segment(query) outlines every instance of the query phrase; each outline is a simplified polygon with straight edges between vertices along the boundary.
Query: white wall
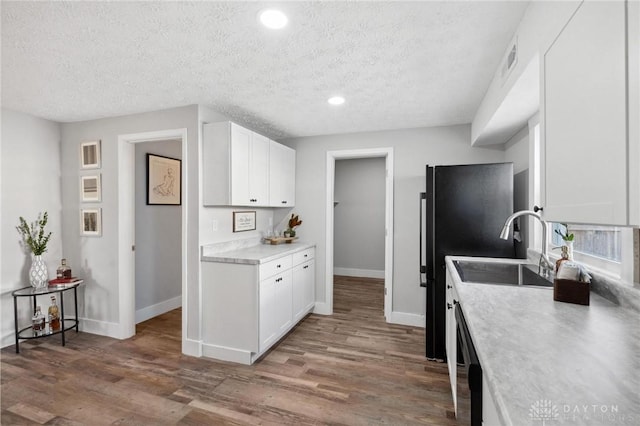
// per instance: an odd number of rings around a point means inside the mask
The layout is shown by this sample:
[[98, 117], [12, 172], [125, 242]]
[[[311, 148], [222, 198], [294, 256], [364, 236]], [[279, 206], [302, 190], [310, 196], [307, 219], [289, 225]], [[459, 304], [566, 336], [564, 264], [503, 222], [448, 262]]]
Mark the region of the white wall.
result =
[[504, 152], [499, 148], [474, 148], [469, 145], [470, 125], [455, 126], [347, 134], [288, 139], [281, 142], [297, 150], [296, 190], [296, 210], [304, 221], [305, 240], [316, 243], [316, 301], [325, 302], [325, 242], [326, 159], [327, 151], [387, 147], [394, 147], [394, 268], [393, 311], [418, 315], [425, 315], [425, 290], [419, 286], [418, 222], [419, 193], [425, 190], [425, 165], [504, 162]]
[[334, 199], [339, 202], [334, 209], [334, 272], [339, 275], [384, 278], [385, 249], [384, 245], [385, 231], [385, 158], [367, 158], [359, 159], [338, 160], [335, 164], [335, 182]]
[[509, 93], [532, 61], [536, 61], [553, 41], [578, 6], [581, 1], [534, 1], [530, 3], [516, 31], [516, 35], [518, 46], [518, 57], [516, 65], [506, 78], [502, 77], [501, 66], [497, 69], [486, 93], [474, 117], [472, 124], [472, 131], [470, 141], [475, 141], [484, 130]]
[[528, 126], [525, 126], [505, 144], [505, 162], [513, 162], [514, 166], [514, 175], [523, 171], [529, 169], [529, 135]]
[[[198, 220], [200, 200], [199, 191], [199, 136], [198, 107], [194, 105], [172, 109], [82, 122], [62, 124], [62, 172], [63, 228], [65, 232], [63, 247], [66, 255], [86, 282], [83, 302], [79, 308], [82, 319], [81, 326], [88, 331], [114, 336], [120, 333], [119, 315], [118, 268], [118, 135], [187, 128], [187, 157], [182, 159], [185, 172], [183, 183], [183, 201], [186, 210], [188, 226], [187, 231], [187, 294], [185, 295], [187, 306], [182, 307], [188, 311], [186, 339], [200, 341], [199, 275], [199, 239]], [[102, 175], [102, 207], [103, 237], [79, 237], [79, 182], [80, 169], [78, 149], [81, 142], [97, 139], [102, 140], [102, 167], [99, 171]]]
[[[12, 290], [29, 285], [28, 270], [31, 264], [30, 257], [21, 248], [19, 243], [21, 239], [15, 227], [19, 224], [18, 219], [21, 215], [29, 222], [35, 220], [39, 212], [48, 211], [49, 219], [46, 229], [52, 232], [47, 251], [43, 256], [47, 264], [50, 277], [55, 279], [55, 272], [62, 256], [62, 245], [63, 229], [61, 225], [60, 148], [60, 127], [58, 123], [53, 122], [10, 110], [2, 109], [2, 129], [0, 167], [1, 244], [0, 255], [2, 269], [0, 270], [1, 342], [2, 346], [13, 344], [13, 300], [10, 294]], [[31, 318], [32, 313], [29, 303], [23, 298], [20, 319], [22, 325]], [[41, 303], [44, 309], [50, 303], [43, 299]]]
[[181, 306], [182, 288], [181, 284], [182, 262], [181, 242], [182, 206], [170, 205], [147, 205], [147, 153], [178, 159], [182, 158], [182, 145], [180, 140], [135, 143], [135, 189], [136, 193], [135, 210], [136, 219], [135, 224], [135, 298], [136, 322], [140, 322]]

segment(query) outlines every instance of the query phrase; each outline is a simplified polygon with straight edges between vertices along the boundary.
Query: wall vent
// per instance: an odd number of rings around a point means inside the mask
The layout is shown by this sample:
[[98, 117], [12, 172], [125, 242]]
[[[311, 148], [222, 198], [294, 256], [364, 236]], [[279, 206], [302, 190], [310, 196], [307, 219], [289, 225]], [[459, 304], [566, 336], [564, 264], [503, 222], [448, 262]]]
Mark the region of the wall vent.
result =
[[511, 72], [517, 63], [518, 56], [517, 51], [517, 38], [514, 38], [513, 42], [509, 46], [507, 53], [503, 60], [501, 71], [502, 82], [504, 83]]

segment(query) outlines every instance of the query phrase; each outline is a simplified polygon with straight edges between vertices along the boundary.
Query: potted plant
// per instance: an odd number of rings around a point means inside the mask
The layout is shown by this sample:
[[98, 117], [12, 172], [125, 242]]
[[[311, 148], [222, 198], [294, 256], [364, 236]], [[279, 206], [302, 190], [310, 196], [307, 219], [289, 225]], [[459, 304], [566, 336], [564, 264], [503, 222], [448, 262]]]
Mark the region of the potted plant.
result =
[[567, 255], [569, 260], [573, 260], [573, 252], [574, 234], [569, 232], [567, 224], [561, 223], [564, 228], [564, 232], [559, 229], [555, 229], [555, 233], [559, 235], [562, 239], [566, 248]]
[[288, 227], [286, 231], [285, 229], [284, 235], [285, 233], [285, 237], [294, 237], [296, 236], [296, 232], [294, 228], [302, 224], [302, 223], [301, 219], [300, 221], [298, 215], [294, 215], [292, 212], [290, 220], [288, 222]]
[[39, 214], [37, 219], [29, 225], [23, 217], [19, 217], [20, 225], [16, 228], [22, 237], [22, 244], [32, 255], [32, 264], [29, 273], [30, 284], [37, 289], [46, 287], [48, 283], [48, 272], [46, 264], [42, 258], [42, 254], [47, 251], [47, 245], [51, 236], [51, 232], [45, 234], [45, 227], [48, 221], [48, 214], [45, 210], [44, 214]]

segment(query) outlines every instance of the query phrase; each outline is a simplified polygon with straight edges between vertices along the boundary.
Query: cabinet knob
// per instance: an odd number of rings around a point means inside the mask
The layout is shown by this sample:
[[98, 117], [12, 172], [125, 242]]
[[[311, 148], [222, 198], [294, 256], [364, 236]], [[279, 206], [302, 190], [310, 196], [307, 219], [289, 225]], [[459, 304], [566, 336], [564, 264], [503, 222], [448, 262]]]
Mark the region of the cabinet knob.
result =
[[447, 303], [447, 309], [452, 309], [452, 307], [453, 307], [451, 303]]
[[284, 200], [280, 202], [283, 204], [287, 204], [287, 201]]
[[458, 301], [454, 299], [453, 301], [453, 305], [456, 305], [460, 303]]
[[540, 211], [543, 211], [543, 207], [540, 207], [536, 205], [533, 208], [534, 212], [536, 212], [536, 213]]
[[306, 265], [302, 268], [305, 269], [309, 268], [308, 267], [308, 265]]
[[279, 264], [278, 263], [277, 268], [281, 268], [281, 265]]
[[453, 288], [452, 287], [451, 285], [447, 284], [446, 288], [449, 289]]
[[305, 258], [309, 256], [307, 255], [306, 253], [304, 256]]

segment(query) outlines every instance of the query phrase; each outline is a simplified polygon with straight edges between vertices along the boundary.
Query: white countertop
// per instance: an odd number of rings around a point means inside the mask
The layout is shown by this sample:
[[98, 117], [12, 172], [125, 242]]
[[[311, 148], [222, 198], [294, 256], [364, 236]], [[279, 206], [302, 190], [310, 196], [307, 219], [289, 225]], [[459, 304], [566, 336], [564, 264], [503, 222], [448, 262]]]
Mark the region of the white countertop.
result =
[[489, 388], [504, 425], [540, 425], [544, 423], [531, 410], [537, 404], [549, 403], [554, 410], [546, 420], [548, 426], [557, 424], [580, 425], [640, 425], [640, 316], [637, 311], [621, 307], [591, 292], [589, 307], [554, 301], [552, 288], [482, 284], [461, 282], [452, 260], [475, 260], [504, 262], [504, 259], [490, 259], [449, 256], [446, 260]]
[[244, 264], [258, 264], [265, 263], [285, 255], [301, 251], [316, 246], [313, 244], [298, 241], [291, 243], [285, 243], [276, 245], [264, 244], [259, 244], [248, 247], [227, 251], [218, 252], [208, 246], [203, 246], [201, 260], [209, 262], [235, 263]]

